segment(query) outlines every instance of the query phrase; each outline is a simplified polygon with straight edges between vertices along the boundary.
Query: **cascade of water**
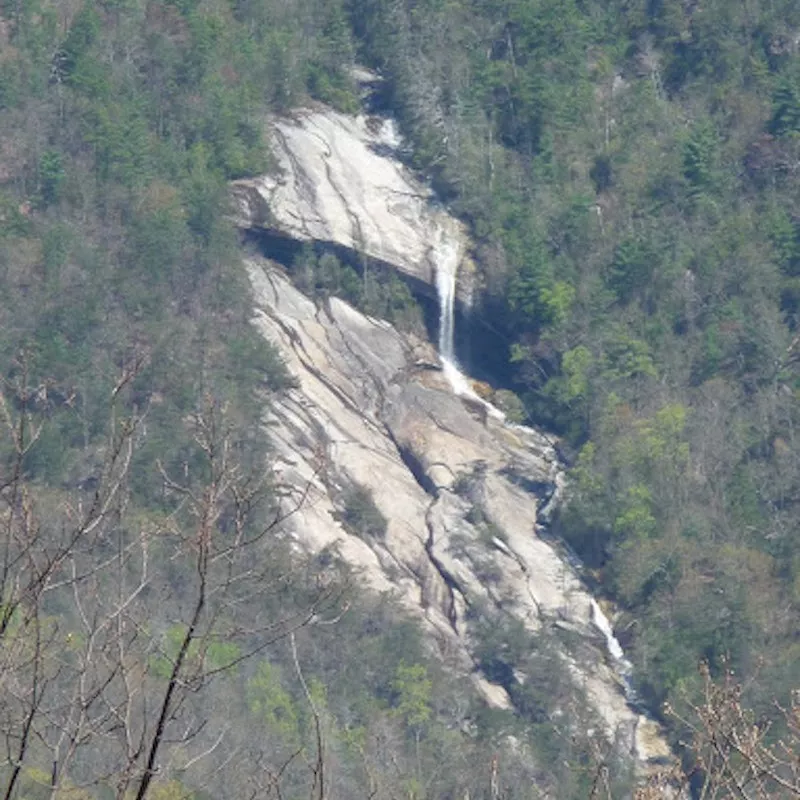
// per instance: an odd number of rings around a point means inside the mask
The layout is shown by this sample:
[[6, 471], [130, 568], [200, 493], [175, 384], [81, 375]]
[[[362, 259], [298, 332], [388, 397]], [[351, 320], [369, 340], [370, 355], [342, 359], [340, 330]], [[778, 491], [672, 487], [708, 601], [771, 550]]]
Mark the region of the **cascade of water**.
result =
[[439, 350], [444, 374], [456, 395], [468, 396], [476, 400], [483, 402], [475, 393], [466, 377], [460, 370], [455, 353], [454, 337], [455, 331], [455, 308], [456, 278], [459, 261], [459, 252], [457, 243], [444, 224], [439, 226], [433, 251], [437, 291], [439, 302]]
[[621, 646], [615, 636], [610, 622], [596, 601], [591, 599], [592, 620], [597, 628], [603, 635], [606, 641], [608, 651], [615, 660], [620, 661], [624, 660], [624, 653]]
[[[439, 350], [444, 374], [456, 394], [469, 397], [483, 404], [491, 416], [504, 422], [505, 416], [500, 410], [477, 395], [466, 376], [461, 372], [456, 357], [454, 344], [456, 279], [459, 262], [459, 252], [457, 244], [444, 225], [440, 225], [433, 250], [437, 291], [439, 302]], [[628, 696], [633, 696], [630, 681], [633, 667], [615, 636], [610, 622], [596, 601], [591, 598], [591, 619], [605, 639], [607, 649], [615, 664], [618, 673], [625, 683]], [[511, 426], [522, 431], [529, 430], [523, 426]]]
[[591, 605], [591, 618], [593, 623], [602, 634], [605, 640], [608, 652], [613, 659], [617, 668], [618, 673], [625, 683], [629, 700], [633, 693], [630, 681], [633, 665], [627, 658], [622, 647], [614, 634], [611, 623], [593, 597], [590, 601]]

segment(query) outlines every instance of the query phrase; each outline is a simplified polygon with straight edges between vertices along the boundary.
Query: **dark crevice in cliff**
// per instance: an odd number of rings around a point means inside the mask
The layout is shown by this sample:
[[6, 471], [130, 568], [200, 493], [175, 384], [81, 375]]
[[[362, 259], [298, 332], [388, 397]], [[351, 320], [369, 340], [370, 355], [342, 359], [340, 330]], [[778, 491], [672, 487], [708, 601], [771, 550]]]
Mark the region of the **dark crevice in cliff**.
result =
[[429, 495], [434, 498], [438, 498], [439, 489], [430, 477], [426, 472], [424, 467], [411, 449], [398, 443], [390, 430], [389, 435], [395, 446], [402, 461], [414, 478], [420, 487]]
[[[335, 242], [321, 240], [303, 241], [264, 228], [251, 228], [242, 231], [244, 243], [257, 250], [259, 254], [280, 264], [291, 272], [306, 247], [311, 247], [317, 258], [327, 253], [334, 255], [343, 264], [350, 267], [363, 279], [365, 268], [384, 275], [392, 273], [406, 284], [420, 307], [429, 341], [435, 342], [438, 338], [439, 309], [436, 287], [419, 278], [406, 274], [391, 263], [368, 257], [358, 251]], [[509, 341], [487, 324], [480, 314], [471, 312], [460, 299], [456, 298], [455, 348], [458, 361], [474, 377], [499, 387], [510, 386], [512, 376], [498, 373], [498, 365], [505, 362], [497, 356], [508, 351]]]
[[369, 257], [354, 249], [332, 241], [320, 240], [301, 241], [279, 233], [261, 228], [251, 228], [243, 231], [244, 243], [257, 248], [262, 255], [273, 260], [290, 269], [305, 247], [311, 247], [317, 257], [329, 252], [336, 256], [340, 262], [351, 267], [363, 278], [364, 268], [392, 272], [407, 285], [416, 298], [425, 298], [429, 301], [437, 301], [437, 297], [435, 287], [416, 277], [407, 274], [389, 262]]
[[446, 568], [434, 553], [435, 541], [435, 526], [431, 518], [432, 512], [438, 500], [433, 499], [428, 507], [425, 518], [428, 534], [425, 544], [425, 550], [432, 565], [440, 576], [448, 591], [448, 604], [445, 610], [449, 622], [454, 632], [458, 634], [458, 619], [455, 596], [457, 592], [462, 598], [467, 606], [469, 605], [465, 591], [456, 579]]

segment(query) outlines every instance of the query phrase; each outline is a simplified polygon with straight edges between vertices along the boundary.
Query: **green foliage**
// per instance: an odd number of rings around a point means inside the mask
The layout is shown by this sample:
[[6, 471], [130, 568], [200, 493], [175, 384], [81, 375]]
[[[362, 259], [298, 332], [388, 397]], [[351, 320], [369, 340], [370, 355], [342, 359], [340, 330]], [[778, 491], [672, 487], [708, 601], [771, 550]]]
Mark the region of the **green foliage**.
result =
[[10, 63], [4, 62], [0, 64], [0, 110], [6, 110], [15, 107], [19, 101], [21, 94], [20, 88], [21, 78], [18, 69], [13, 61]]
[[640, 538], [647, 538], [655, 534], [658, 528], [656, 520], [652, 513], [652, 494], [646, 485], [639, 484], [629, 487], [621, 503], [620, 513], [614, 521], [614, 529], [617, 534], [625, 539]]
[[563, 353], [561, 367], [561, 375], [549, 381], [545, 391], [561, 408], [569, 409], [570, 417], [581, 423], [579, 410], [587, 406], [590, 396], [591, 375], [594, 364], [594, 356], [588, 348], [581, 344]]
[[348, 531], [360, 537], [382, 539], [386, 533], [388, 522], [376, 504], [371, 489], [362, 485], [354, 483], [344, 491], [342, 499], [342, 510], [339, 516], [341, 522]]
[[[0, 238], [8, 243], [10, 256], [0, 276], [5, 303], [0, 341], [4, 375], [21, 347], [36, 355], [36, 378], [70, 403], [50, 407], [53, 420], [27, 458], [36, 478], [67, 483], [101, 433], [108, 393], [124, 366], [141, 357], [143, 366], [131, 401], [139, 411], [149, 407], [146, 442], [136, 452], [136, 501], [157, 506], [164, 500], [154, 463], [159, 459], [171, 466], [192, 462], [187, 416], [208, 391], [227, 403], [251, 447], [249, 458], [256, 464], [263, 437], [257, 434], [264, 388], [277, 391], [292, 383], [275, 350], [261, 340], [250, 326], [246, 282], [238, 265], [237, 237], [230, 223], [226, 179], [265, 170], [268, 159], [260, 127], [270, 101], [263, 77], [272, 54], [250, 44], [277, 30], [271, 20], [243, 7], [241, 19], [232, 18], [228, 4], [171, 3], [157, 7], [133, 0], [120, 4], [85, 2], [60, 18], [47, 3], [31, 2], [8, 5], [10, 47], [0, 56], [2, 96], [17, 116], [0, 125], [0, 183]], [[305, 69], [302, 60], [295, 65], [299, 81]], [[19, 135], [21, 131], [42, 131], [42, 136]]]
[[658, 376], [647, 342], [633, 338], [621, 330], [612, 328], [606, 347], [604, 355], [604, 365], [608, 375], [613, 379], [654, 378]]
[[426, 666], [419, 664], [409, 665], [401, 661], [397, 668], [391, 687], [396, 696], [393, 706], [395, 711], [403, 720], [405, 725], [412, 730], [420, 730], [428, 723], [432, 715], [431, 701], [432, 681], [428, 678]]
[[[569, 481], [570, 502], [557, 521], [558, 529], [643, 626], [630, 643], [645, 694], [657, 700], [687, 682], [696, 659], [728, 647], [746, 672], [769, 639], [768, 659], [780, 660], [792, 622], [766, 624], [762, 634], [744, 634], [760, 611], [757, 571], [749, 571], [742, 592], [733, 592], [728, 581], [743, 569], [737, 558], [712, 566], [722, 543], [742, 542], [754, 563], [777, 543], [794, 554], [795, 516], [790, 509], [800, 478], [793, 460], [777, 459], [771, 442], [795, 443], [797, 368], [793, 343], [800, 317], [798, 207], [791, 177], [797, 158], [797, 79], [789, 27], [800, 23], [792, 3], [743, 10], [720, 2], [697, 9], [674, 1], [646, 5], [491, 3], [423, 4], [350, 2], [349, 5], [363, 53], [389, 77], [391, 102], [414, 149], [415, 162], [474, 228], [487, 288], [477, 310], [508, 338], [508, 364], [533, 419], [550, 421], [580, 453]], [[778, 594], [792, 595], [793, 577], [774, 582]], [[463, 476], [457, 489], [468, 496], [471, 478]]]
[[94, 151], [96, 169], [101, 180], [116, 182], [130, 188], [141, 186], [150, 174], [151, 152], [147, 121], [133, 103], [113, 102], [92, 105], [83, 120], [85, 141]]
[[399, 278], [394, 270], [371, 263], [365, 258], [360, 265], [361, 275], [352, 265], [343, 263], [330, 251], [317, 252], [311, 243], [305, 243], [292, 265], [291, 272], [294, 283], [303, 291], [323, 303], [333, 296], [340, 297], [365, 313], [388, 320], [403, 330], [422, 333], [424, 329], [421, 309], [406, 283]]
[[306, 80], [309, 92], [312, 96], [331, 105], [339, 111], [352, 114], [357, 113], [359, 109], [359, 101], [350, 82], [342, 73], [331, 72], [325, 65], [312, 61], [309, 66]]
[[493, 397], [493, 403], [505, 414], [508, 421], [515, 424], [521, 424], [525, 422], [528, 415], [524, 403], [520, 397], [512, 391], [505, 389], [501, 389], [496, 391]]
[[784, 209], [776, 209], [767, 219], [769, 237], [775, 251], [776, 262], [783, 272], [793, 276], [800, 273], [800, 225], [788, 215]]
[[241, 649], [237, 644], [231, 642], [215, 641], [211, 641], [205, 648], [205, 663], [208, 669], [213, 671], [218, 670], [224, 670], [243, 657]]
[[155, 201], [139, 211], [131, 221], [128, 248], [128, 257], [131, 268], [138, 274], [144, 274], [155, 283], [166, 281], [179, 263], [186, 244], [186, 228], [182, 210], [178, 204], [178, 197], [168, 190], [164, 199], [157, 196], [160, 192], [158, 186], [154, 187]]
[[252, 714], [256, 715], [260, 722], [275, 733], [289, 746], [295, 746], [300, 740], [300, 731], [299, 712], [294, 700], [282, 685], [279, 672], [269, 661], [262, 661], [253, 677], [248, 681], [247, 688], [248, 705]]
[[524, 261], [510, 281], [507, 298], [508, 306], [522, 324], [542, 326], [553, 321], [555, 313], [569, 304], [569, 290], [558, 289], [553, 280], [552, 263], [542, 244], [534, 243], [531, 250], [526, 254]]
[[16, 236], [25, 237], [30, 231], [30, 222], [25, 215], [24, 211], [11, 195], [0, 193], [0, 237], [7, 237]]
[[617, 246], [613, 261], [609, 270], [608, 285], [615, 293], [620, 302], [627, 303], [637, 294], [643, 291], [650, 284], [654, 270], [658, 265], [658, 256], [657, 249], [646, 239], [642, 237], [626, 238]]
[[44, 207], [58, 202], [66, 176], [64, 170], [62, 156], [58, 151], [49, 150], [42, 154], [39, 165], [39, 172], [41, 203]]
[[784, 77], [778, 84], [773, 95], [773, 112], [769, 124], [770, 132], [779, 136], [800, 133], [800, 84], [796, 75]]
[[683, 170], [684, 176], [691, 186], [690, 191], [696, 194], [713, 189], [715, 182], [717, 151], [718, 146], [716, 134], [711, 124], [707, 122], [694, 125], [684, 145], [683, 152]]
[[87, 0], [82, 6], [72, 21], [67, 36], [62, 45], [60, 54], [61, 67], [67, 79], [72, 78], [78, 67], [82, 58], [88, 55], [90, 49], [99, 37], [101, 30], [101, 19], [91, 0]]
[[[216, 641], [202, 642], [196, 639], [190, 645], [187, 655], [188, 662], [193, 665], [211, 671], [222, 670], [235, 663], [241, 656], [241, 648], [235, 643]], [[187, 632], [187, 628], [183, 625], [172, 625], [166, 630], [157, 655], [153, 656], [150, 660], [149, 666], [151, 674], [162, 680], [170, 679], [174, 664]]]

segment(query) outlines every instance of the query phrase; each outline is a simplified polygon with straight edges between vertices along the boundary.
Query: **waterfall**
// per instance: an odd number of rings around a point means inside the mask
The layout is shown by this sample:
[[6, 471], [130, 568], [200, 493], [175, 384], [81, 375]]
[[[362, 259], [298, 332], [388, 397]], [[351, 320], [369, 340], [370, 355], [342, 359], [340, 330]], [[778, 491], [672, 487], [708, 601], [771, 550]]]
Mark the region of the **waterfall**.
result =
[[[469, 397], [483, 404], [492, 417], [504, 421], [506, 416], [493, 405], [479, 397], [473, 389], [469, 380], [461, 371], [456, 358], [454, 341], [455, 327], [455, 301], [457, 273], [460, 257], [457, 239], [448, 230], [446, 225], [439, 222], [432, 253], [435, 271], [436, 285], [439, 304], [439, 352], [444, 374], [456, 394]], [[613, 661], [617, 672], [624, 682], [629, 700], [634, 696], [630, 680], [633, 667], [615, 636], [610, 622], [596, 601], [592, 597], [590, 610], [592, 622], [604, 637], [606, 648]], [[557, 475], [556, 484], [558, 492], [554, 492], [554, 504], [563, 487], [557, 479], [562, 476]], [[524, 431], [525, 426], [512, 426]], [[546, 514], [553, 512], [549, 507]]]
[[590, 599], [591, 607], [591, 620], [604, 637], [607, 650], [614, 662], [618, 673], [625, 683], [627, 698], [632, 699], [633, 690], [630, 681], [633, 665], [626, 657], [622, 647], [614, 634], [611, 623], [594, 598]]
[[440, 227], [438, 241], [434, 249], [434, 256], [437, 290], [439, 302], [439, 349], [442, 360], [456, 365], [454, 346], [455, 306], [456, 277], [459, 260], [458, 248], [454, 242], [450, 240], [445, 229]]
[[460, 396], [467, 396], [484, 404], [491, 413], [494, 407], [482, 400], [474, 391], [468, 379], [461, 371], [456, 358], [454, 341], [455, 327], [455, 308], [456, 280], [460, 257], [457, 240], [444, 224], [439, 223], [433, 253], [437, 292], [439, 303], [439, 350], [443, 371], [454, 392]]
[[443, 372], [455, 395], [467, 397], [483, 405], [490, 416], [501, 421], [505, 421], [505, 415], [493, 405], [482, 398], [475, 392], [469, 379], [462, 373], [456, 357], [454, 340], [455, 332], [455, 305], [457, 272], [460, 260], [458, 240], [455, 234], [447, 225], [439, 222], [432, 252], [435, 272], [437, 293], [439, 302], [439, 351]]
[[607, 648], [611, 656], [617, 661], [622, 661], [625, 657], [621, 646], [614, 635], [610, 622], [596, 601], [591, 598], [591, 612], [592, 620], [597, 628], [603, 635], [606, 641]]
[[435, 272], [437, 293], [439, 302], [439, 351], [443, 372], [451, 387], [456, 395], [469, 398], [485, 407], [489, 416], [501, 422], [505, 422], [505, 414], [493, 405], [482, 398], [475, 392], [468, 377], [462, 373], [456, 357], [454, 340], [455, 332], [455, 307], [457, 272], [460, 261], [460, 251], [456, 234], [445, 224], [439, 221], [432, 253]]

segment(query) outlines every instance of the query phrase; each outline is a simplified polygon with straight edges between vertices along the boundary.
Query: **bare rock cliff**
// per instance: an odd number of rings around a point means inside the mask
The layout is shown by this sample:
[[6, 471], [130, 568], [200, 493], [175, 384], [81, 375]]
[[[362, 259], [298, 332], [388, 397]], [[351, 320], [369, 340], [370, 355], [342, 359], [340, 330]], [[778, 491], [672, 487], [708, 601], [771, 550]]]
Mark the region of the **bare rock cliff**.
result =
[[471, 305], [475, 271], [468, 254], [469, 239], [463, 225], [435, 206], [432, 193], [404, 167], [398, 155], [402, 144], [392, 119], [368, 115], [348, 116], [321, 105], [296, 111], [294, 117], [271, 122], [270, 138], [278, 169], [271, 175], [234, 182], [233, 191], [237, 206], [237, 223], [243, 228], [267, 230], [294, 240], [324, 242], [346, 248], [394, 267], [397, 271], [432, 287], [435, 281], [432, 251], [441, 226], [448, 226], [450, 237], [459, 242], [461, 257], [458, 297], [464, 304]]
[[[305, 497], [298, 513], [289, 519], [290, 533], [298, 547], [313, 553], [333, 547], [374, 590], [392, 592], [428, 629], [441, 652], [458, 665], [475, 673], [475, 682], [491, 704], [507, 705], [505, 691], [477, 676], [472, 659], [467, 609], [478, 601], [489, 602], [520, 619], [532, 632], [549, 625], [566, 628], [586, 640], [579, 659], [565, 650], [564, 667], [585, 690], [610, 736], [622, 737], [630, 751], [643, 760], [665, 754], [663, 740], [628, 704], [593, 617], [592, 598], [571, 567], [548, 542], [537, 536], [537, 515], [558, 480], [558, 463], [550, 441], [533, 430], [504, 425], [471, 400], [456, 396], [438, 368], [437, 356], [429, 343], [400, 334], [385, 322], [367, 317], [336, 298], [318, 306], [294, 288], [280, 269], [265, 260], [251, 259], [247, 264], [256, 299], [258, 328], [280, 349], [298, 385], [274, 403], [267, 421], [275, 450], [276, 480], [296, 498]], [[356, 532], [340, 523], [352, 487], [367, 487], [389, 525], [383, 535]]]
[[[642, 762], [669, 753], [656, 727], [638, 714], [626, 700], [619, 649], [604, 615], [567, 559], [540, 534], [539, 523], [548, 519], [564, 479], [551, 441], [536, 430], [507, 424], [465, 384], [455, 393], [452, 358], [442, 360], [430, 343], [400, 333], [386, 322], [365, 316], [335, 297], [316, 304], [294, 288], [280, 267], [266, 259], [251, 258], [247, 263], [257, 306], [256, 325], [281, 351], [298, 384], [272, 404], [267, 422], [275, 451], [276, 480], [291, 500], [304, 500], [288, 523], [296, 546], [312, 553], [333, 549], [377, 592], [390, 592], [424, 623], [434, 644], [451, 666], [469, 671], [488, 702], [501, 707], [511, 703], [504, 689], [482, 678], [475, 667], [469, 610], [482, 603], [520, 620], [531, 632], [565, 630], [572, 645], [563, 647], [563, 668], [584, 691], [607, 734]], [[476, 286], [476, 270], [470, 259], [471, 244], [465, 227], [437, 204], [431, 192], [402, 165], [402, 143], [391, 119], [368, 115], [348, 116], [318, 104], [269, 124], [277, 168], [274, 174], [233, 183], [238, 225], [294, 242], [319, 241], [384, 263], [438, 294], [442, 308], [447, 308], [448, 353], [452, 357], [453, 295], [469, 306]], [[352, 509], [353, 498], [371, 497], [387, 525], [369, 526], [369, 508]], [[365, 73], [365, 87], [380, 79]]]

